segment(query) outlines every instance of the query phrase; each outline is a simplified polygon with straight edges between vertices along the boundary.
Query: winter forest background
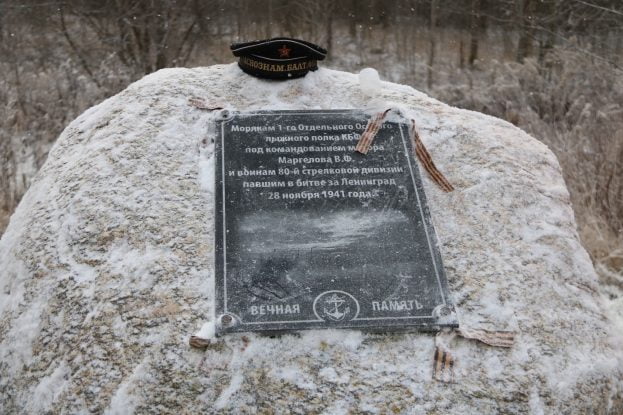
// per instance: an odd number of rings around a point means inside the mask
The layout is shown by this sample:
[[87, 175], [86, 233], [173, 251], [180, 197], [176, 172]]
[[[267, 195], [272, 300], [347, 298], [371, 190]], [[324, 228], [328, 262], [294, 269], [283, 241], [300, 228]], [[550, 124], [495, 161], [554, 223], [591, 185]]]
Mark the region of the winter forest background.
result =
[[623, 287], [623, 0], [317, 0], [0, 0], [0, 233], [4, 231], [9, 218], [61, 131], [82, 111], [125, 88], [129, 83], [161, 68], [177, 66], [204, 66], [235, 61], [228, 48], [231, 42], [292, 35], [327, 47], [331, 53], [321, 66], [356, 72], [368, 66], [378, 70], [382, 79], [407, 84], [449, 104], [494, 115], [515, 124], [547, 144], [558, 155], [570, 191], [581, 236], [597, 268], [607, 293], [616, 297]]

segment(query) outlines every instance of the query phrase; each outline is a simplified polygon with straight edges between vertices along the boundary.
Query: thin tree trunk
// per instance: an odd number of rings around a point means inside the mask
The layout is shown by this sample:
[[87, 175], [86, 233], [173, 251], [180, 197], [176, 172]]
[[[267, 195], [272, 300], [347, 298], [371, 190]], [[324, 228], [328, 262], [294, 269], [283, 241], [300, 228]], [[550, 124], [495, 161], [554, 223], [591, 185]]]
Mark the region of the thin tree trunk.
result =
[[557, 29], [556, 20], [556, 9], [555, 0], [549, 0], [545, 5], [547, 8], [547, 25], [546, 23], [547, 32], [543, 34], [543, 38], [540, 39], [539, 44], [538, 58], [539, 68], [544, 70], [549, 73], [551, 66], [551, 62], [546, 61], [547, 54], [553, 49], [555, 40], [555, 33]]
[[459, 67], [460, 69], [464, 69], [465, 64], [464, 53], [464, 44], [463, 35], [461, 32], [461, 37], [459, 43], [459, 50], [458, 54], [459, 60], [458, 58]]
[[273, 15], [273, 4], [272, 0], [267, 0], [265, 4], [266, 4], [267, 10], [267, 21], [265, 34], [265, 38], [270, 38], [272, 37]]
[[470, 15], [470, 47], [468, 61], [470, 68], [473, 68], [475, 62], [478, 57], [478, 52], [480, 32], [480, 6], [481, 8], [480, 0], [472, 0], [471, 4]]
[[355, 14], [355, 11], [358, 11], [359, 9], [357, 0], [351, 0], [349, 10], [349, 33], [351, 38], [355, 38], [356, 34], [357, 36], [357, 31], [358, 15]]
[[63, 5], [61, 4], [58, 9], [60, 17], [61, 27], [62, 32], [68, 44], [76, 56], [82, 67], [89, 76], [90, 78], [98, 88], [102, 88], [100, 83], [90, 68], [84, 56], [70, 36], [66, 26]]
[[528, 18], [532, 5], [532, 0], [520, 0], [518, 6], [518, 14], [517, 18], [519, 37], [517, 48], [516, 61], [521, 64], [528, 55], [531, 48], [531, 41], [529, 36], [528, 23]]
[[326, 48], [328, 52], [327, 54], [329, 58], [331, 55], [333, 39], [333, 11], [334, 6], [331, 6], [331, 9], [329, 10], [327, 22], [326, 44]]
[[433, 69], [435, 57], [436, 41], [436, 34], [437, 12], [438, 0], [431, 0], [430, 16], [429, 37], [429, 50], [427, 74], [427, 86], [429, 90], [432, 89], [433, 81]]

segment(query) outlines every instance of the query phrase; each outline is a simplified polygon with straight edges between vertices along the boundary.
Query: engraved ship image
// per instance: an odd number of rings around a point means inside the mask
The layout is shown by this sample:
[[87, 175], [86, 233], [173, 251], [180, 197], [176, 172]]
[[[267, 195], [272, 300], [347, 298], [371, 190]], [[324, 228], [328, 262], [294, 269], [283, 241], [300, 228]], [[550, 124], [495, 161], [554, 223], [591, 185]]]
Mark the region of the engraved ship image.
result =
[[336, 294], [334, 294], [325, 300], [325, 303], [333, 305], [333, 309], [329, 311], [326, 307], [323, 307], [323, 311], [325, 315], [329, 318], [334, 321], [339, 321], [343, 320], [346, 315], [350, 313], [350, 307], [347, 306], [343, 313], [339, 309], [346, 301], [341, 297]]

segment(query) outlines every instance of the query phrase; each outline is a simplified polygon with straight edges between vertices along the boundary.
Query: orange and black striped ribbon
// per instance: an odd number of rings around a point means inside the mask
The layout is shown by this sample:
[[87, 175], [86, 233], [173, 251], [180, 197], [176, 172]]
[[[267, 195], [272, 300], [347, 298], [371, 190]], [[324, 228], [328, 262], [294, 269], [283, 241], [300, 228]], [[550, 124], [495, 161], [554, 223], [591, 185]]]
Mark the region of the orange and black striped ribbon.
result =
[[454, 190], [454, 188], [445, 177], [437, 168], [434, 163], [430, 154], [427, 150], [422, 141], [417, 130], [416, 125], [414, 120], [411, 120], [412, 122], [411, 134], [416, 155], [431, 178], [440, 188], [446, 192], [450, 192]]
[[516, 333], [512, 331], [477, 329], [466, 328], [462, 327], [457, 330], [438, 332], [435, 338], [435, 349], [433, 363], [433, 379], [440, 382], [447, 383], [454, 382], [454, 371], [455, 359], [447, 348], [447, 343], [457, 334], [464, 338], [477, 340], [488, 345], [495, 347], [511, 348], [514, 343]]
[[212, 106], [208, 105], [205, 101], [199, 98], [191, 98], [188, 100], [188, 104], [198, 109], [212, 111], [224, 109], [224, 107], [220, 106]]
[[478, 340], [491, 346], [508, 348], [512, 347], [514, 343], [515, 333], [512, 331], [496, 331], [481, 329], [473, 329], [461, 328], [457, 331], [459, 335], [464, 338]]
[[372, 117], [368, 122], [366, 127], [359, 140], [355, 149], [355, 151], [363, 154], [367, 154], [372, 143], [382, 125], [387, 114], [391, 109], [387, 109], [387, 110]]
[[438, 381], [446, 383], [451, 383], [454, 379], [454, 359], [452, 355], [446, 349], [439, 345], [437, 345], [435, 349], [434, 359], [433, 374], [433, 378]]
[[[419, 136], [414, 120], [411, 120], [411, 133], [413, 148], [418, 159], [431, 178], [440, 188], [446, 192], [450, 192], [455, 189], [435, 165], [430, 154], [427, 150]], [[356, 146], [355, 151], [366, 155], [372, 143], [382, 125], [387, 114], [392, 109], [388, 109], [372, 117], [369, 121]]]
[[205, 339], [197, 336], [191, 336], [189, 343], [190, 346], [201, 349], [206, 349], [211, 343], [209, 339]]

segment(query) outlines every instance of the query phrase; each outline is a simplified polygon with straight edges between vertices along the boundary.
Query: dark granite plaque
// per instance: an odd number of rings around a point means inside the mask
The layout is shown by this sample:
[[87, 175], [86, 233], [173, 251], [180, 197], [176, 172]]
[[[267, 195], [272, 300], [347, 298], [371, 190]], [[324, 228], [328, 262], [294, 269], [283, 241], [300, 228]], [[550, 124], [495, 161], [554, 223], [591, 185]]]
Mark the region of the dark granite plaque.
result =
[[357, 328], [373, 330], [423, 329], [432, 330], [457, 324], [421, 181], [406, 123], [384, 122], [367, 156], [353, 152], [369, 117], [360, 112], [347, 110], [275, 111], [232, 114], [224, 111], [218, 126], [219, 135], [216, 141], [216, 171], [215, 248], [217, 333], [248, 331], [274, 332], [318, 328]]

